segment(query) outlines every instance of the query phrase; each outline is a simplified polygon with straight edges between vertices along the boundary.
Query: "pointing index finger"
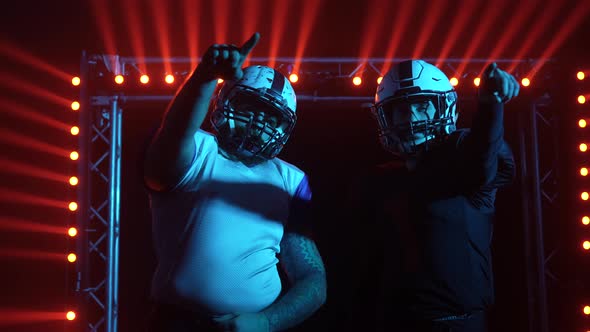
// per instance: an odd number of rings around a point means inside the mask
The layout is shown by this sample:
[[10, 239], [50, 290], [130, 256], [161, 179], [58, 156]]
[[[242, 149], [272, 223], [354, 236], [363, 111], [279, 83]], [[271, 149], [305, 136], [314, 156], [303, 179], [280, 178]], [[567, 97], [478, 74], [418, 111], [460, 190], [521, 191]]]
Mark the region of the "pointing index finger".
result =
[[244, 57], [246, 57], [251, 51], [258, 42], [260, 38], [260, 34], [256, 31], [242, 46], [240, 49], [240, 54]]
[[490, 78], [494, 77], [495, 71], [497, 67], [497, 65], [495, 62], [491, 62], [493, 63], [489, 64], [485, 71], [485, 75]]

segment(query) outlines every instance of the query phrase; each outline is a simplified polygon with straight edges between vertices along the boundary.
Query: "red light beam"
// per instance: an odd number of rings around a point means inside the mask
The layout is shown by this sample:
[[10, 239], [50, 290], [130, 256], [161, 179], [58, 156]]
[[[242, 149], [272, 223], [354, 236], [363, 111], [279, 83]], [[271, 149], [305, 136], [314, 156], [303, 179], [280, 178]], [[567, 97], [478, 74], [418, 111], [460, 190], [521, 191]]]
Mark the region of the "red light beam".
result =
[[[409, 18], [410, 18], [416, 3], [415, 1], [402, 1], [399, 10], [395, 14], [395, 18], [391, 21], [394, 23], [391, 27], [392, 33], [393, 35], [390, 39], [387, 50], [385, 54], [386, 59], [395, 58], [395, 52], [399, 47], [400, 42], [405, 33], [405, 30], [408, 25]], [[384, 74], [388, 71], [391, 66], [391, 62], [386, 62], [381, 70], [381, 73]]]
[[303, 55], [307, 45], [308, 40], [317, 18], [322, 2], [322, 0], [308, 0], [303, 3], [302, 13], [306, 13], [306, 15], [301, 15], [300, 27], [300, 31], [297, 42], [294, 64], [293, 72], [298, 73]]
[[44, 141], [42, 141], [8, 130], [4, 130], [0, 132], [0, 141], [2, 141], [23, 147], [38, 151], [38, 152], [47, 153], [66, 158], [69, 158], [71, 151], [54, 145], [49, 144]]
[[533, 81], [536, 74], [545, 63], [563, 43], [566, 39], [582, 21], [583, 19], [587, 18], [587, 15], [590, 10], [590, 2], [586, 1], [580, 1], [572, 10], [560, 26], [559, 30], [553, 38], [550, 44], [544, 50], [540, 57], [540, 61], [536, 62], [530, 72], [525, 76]]
[[440, 0], [435, 0], [431, 7], [427, 12], [423, 23], [421, 24], [422, 28], [416, 46], [415, 46], [412, 58], [414, 59], [418, 59], [422, 58], [423, 53], [424, 49], [432, 34], [434, 28], [438, 22], [447, 4], [446, 1]]
[[0, 229], [36, 233], [54, 234], [59, 235], [63, 235], [67, 234], [68, 229], [65, 227], [60, 227], [32, 221], [20, 219], [5, 217], [0, 217]]
[[28, 53], [14, 45], [12, 45], [5, 41], [0, 44], [0, 52], [22, 63], [29, 65], [33, 67], [67, 82], [71, 80], [72, 75], [65, 72], [35, 56], [29, 53]]

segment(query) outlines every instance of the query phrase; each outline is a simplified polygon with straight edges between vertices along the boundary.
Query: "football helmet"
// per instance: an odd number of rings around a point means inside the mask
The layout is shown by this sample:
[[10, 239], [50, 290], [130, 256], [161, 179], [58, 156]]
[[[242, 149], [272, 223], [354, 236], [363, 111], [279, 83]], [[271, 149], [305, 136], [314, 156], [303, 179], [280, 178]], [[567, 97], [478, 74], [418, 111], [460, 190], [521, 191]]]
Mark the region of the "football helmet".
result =
[[224, 82], [216, 98], [210, 120], [221, 149], [232, 157], [244, 161], [256, 161], [272, 159], [278, 155], [284, 146], [293, 130], [296, 122], [296, 95], [290, 83], [283, 74], [267, 66], [256, 65], [243, 68], [243, 77], [238, 80]]
[[456, 107], [457, 95], [447, 76], [440, 69], [422, 60], [407, 60], [397, 64], [391, 68], [383, 78], [376, 91], [375, 100], [372, 110], [377, 120], [380, 141], [385, 149], [399, 156], [411, 156], [422, 150], [426, 150], [433, 145], [443, 141], [450, 134], [456, 130], [456, 123], [458, 116]]

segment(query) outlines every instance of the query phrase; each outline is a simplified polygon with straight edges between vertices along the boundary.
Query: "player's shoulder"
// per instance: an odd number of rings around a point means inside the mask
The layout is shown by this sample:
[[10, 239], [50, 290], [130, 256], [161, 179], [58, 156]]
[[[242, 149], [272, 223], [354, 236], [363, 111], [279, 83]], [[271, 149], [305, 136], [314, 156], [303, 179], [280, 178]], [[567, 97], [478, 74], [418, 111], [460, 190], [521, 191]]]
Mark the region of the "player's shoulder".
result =
[[274, 164], [278, 171], [282, 174], [288, 175], [296, 177], [304, 177], [306, 173], [297, 166], [279, 158], [275, 157], [269, 161]]
[[212, 133], [202, 129], [198, 129], [195, 133], [194, 135], [195, 139], [198, 139], [207, 141], [216, 142], [217, 139], [216, 136]]

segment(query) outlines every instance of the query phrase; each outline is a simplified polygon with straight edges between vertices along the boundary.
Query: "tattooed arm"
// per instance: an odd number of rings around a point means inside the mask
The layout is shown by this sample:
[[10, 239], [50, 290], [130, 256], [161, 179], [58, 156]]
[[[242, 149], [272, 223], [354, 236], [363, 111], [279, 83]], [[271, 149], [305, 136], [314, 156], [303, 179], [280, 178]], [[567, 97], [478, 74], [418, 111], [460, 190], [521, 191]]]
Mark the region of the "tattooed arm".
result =
[[285, 233], [281, 245], [281, 252], [280, 263], [284, 268], [291, 284], [291, 288], [278, 300], [262, 312], [268, 318], [270, 331], [280, 331], [294, 326], [302, 322], [313, 314], [326, 301], [326, 280], [325, 269], [321, 257], [315, 244], [311, 239], [293, 232]]

